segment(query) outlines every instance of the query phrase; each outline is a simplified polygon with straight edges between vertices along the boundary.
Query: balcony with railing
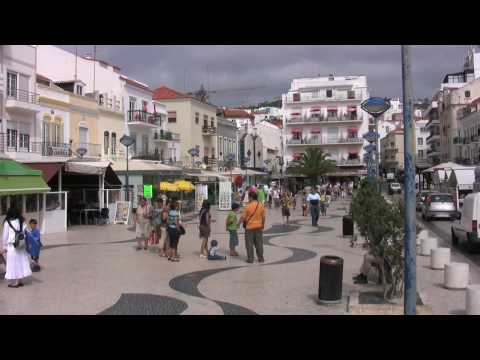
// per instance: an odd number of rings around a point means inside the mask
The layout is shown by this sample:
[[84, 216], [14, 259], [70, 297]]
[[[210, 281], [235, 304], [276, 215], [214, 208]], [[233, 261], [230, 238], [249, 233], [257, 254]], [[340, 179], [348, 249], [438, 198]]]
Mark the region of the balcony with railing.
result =
[[[71, 150], [74, 156], [80, 156], [86, 158], [100, 158], [102, 155], [102, 146], [99, 144], [90, 143], [76, 142], [72, 142], [70, 145]], [[85, 149], [86, 151], [84, 155], [82, 156], [79, 150], [80, 149]]]
[[315, 123], [313, 124], [340, 123], [360, 123], [363, 121], [357, 117], [359, 116], [349, 115], [342, 116], [328, 116], [300, 117], [287, 118], [287, 125], [310, 124]]
[[40, 107], [38, 103], [38, 94], [24, 90], [19, 89], [7, 88], [7, 93], [5, 107], [7, 110], [14, 111], [20, 111], [32, 113], [36, 113], [40, 111]]
[[336, 92], [332, 93], [332, 96], [327, 96], [326, 90], [321, 90], [318, 92], [306, 92], [288, 93], [286, 98], [286, 102], [291, 104], [298, 103], [310, 102], [325, 101], [333, 102], [338, 101], [346, 102], [351, 101], [362, 101], [361, 91]]
[[161, 126], [161, 114], [154, 114], [141, 110], [129, 110], [127, 113], [128, 125], [136, 125], [152, 127], [156, 127]]
[[217, 128], [213, 126], [203, 126], [202, 129], [202, 135], [209, 136], [215, 136], [217, 133]]
[[287, 145], [297, 145], [301, 146], [312, 145], [332, 145], [347, 144], [351, 144], [358, 145], [363, 144], [364, 140], [361, 138], [354, 136], [350, 136], [348, 137], [332, 138], [328, 138], [324, 139], [320, 137], [314, 137], [306, 138], [308, 137], [296, 138], [287, 138]]
[[159, 130], [161, 131], [155, 131], [153, 137], [154, 141], [163, 142], [176, 141], [180, 141], [180, 134], [167, 131]]
[[27, 138], [18, 139], [17, 137], [8, 136], [8, 134], [0, 133], [0, 152], [7, 153], [12, 153], [37, 154], [42, 156], [55, 157], [70, 157], [73, 155], [71, 149], [70, 144], [66, 143], [37, 141], [32, 141]]
[[440, 135], [440, 132], [439, 131], [435, 131], [431, 133], [426, 139], [426, 141], [429, 141], [430, 140], [438, 137], [439, 139]]

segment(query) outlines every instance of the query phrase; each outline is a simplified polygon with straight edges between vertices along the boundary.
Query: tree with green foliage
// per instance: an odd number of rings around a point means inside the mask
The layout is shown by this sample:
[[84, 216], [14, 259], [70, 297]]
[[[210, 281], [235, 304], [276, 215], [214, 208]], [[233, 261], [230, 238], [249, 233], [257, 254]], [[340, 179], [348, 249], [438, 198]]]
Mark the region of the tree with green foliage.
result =
[[404, 270], [404, 256], [403, 252], [404, 244], [404, 205], [400, 202], [388, 203], [379, 190], [375, 182], [371, 182], [364, 180], [355, 194], [351, 204], [351, 209], [353, 217], [361, 233], [366, 239], [370, 252], [377, 260], [380, 267], [379, 273], [384, 289], [384, 299], [392, 299], [402, 296], [403, 292]]
[[329, 155], [328, 153], [324, 153], [321, 149], [317, 148], [308, 148], [302, 155], [297, 165], [292, 167], [288, 168], [288, 172], [295, 174], [299, 174], [307, 176], [311, 181], [312, 185], [316, 184], [319, 176], [323, 176], [329, 172], [336, 170], [336, 164], [334, 160], [328, 159]]

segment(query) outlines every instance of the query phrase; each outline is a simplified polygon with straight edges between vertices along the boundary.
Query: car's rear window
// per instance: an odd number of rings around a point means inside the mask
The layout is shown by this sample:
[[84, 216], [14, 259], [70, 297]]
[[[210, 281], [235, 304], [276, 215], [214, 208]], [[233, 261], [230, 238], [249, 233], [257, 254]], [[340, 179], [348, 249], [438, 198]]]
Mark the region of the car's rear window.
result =
[[448, 195], [432, 195], [431, 197], [431, 201], [434, 202], [453, 202], [453, 200], [452, 196]]

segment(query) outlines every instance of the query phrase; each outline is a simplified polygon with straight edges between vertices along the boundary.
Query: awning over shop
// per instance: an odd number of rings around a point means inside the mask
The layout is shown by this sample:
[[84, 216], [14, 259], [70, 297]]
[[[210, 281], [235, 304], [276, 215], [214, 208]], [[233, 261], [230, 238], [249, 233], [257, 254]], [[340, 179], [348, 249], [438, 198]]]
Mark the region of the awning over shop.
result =
[[227, 177], [216, 172], [211, 171], [201, 170], [201, 172], [186, 172], [185, 175], [191, 177], [196, 177], [198, 178], [200, 182], [210, 182], [223, 181], [227, 181], [231, 180]]
[[50, 189], [43, 179], [41, 171], [32, 169], [11, 159], [0, 159], [0, 195], [29, 194], [33, 194], [50, 191]]
[[66, 162], [65, 167], [65, 171], [68, 173], [73, 173], [85, 175], [101, 175], [105, 174], [107, 167], [110, 167], [110, 163], [105, 161], [91, 162], [73, 161], [69, 161], [71, 162]]
[[247, 176], [245, 175], [252, 176], [263, 176], [268, 175], [267, 173], [249, 169], [248, 170], [244, 169], [241, 169], [237, 167], [230, 171], [225, 172], [224, 175], [229, 176], [230, 176], [230, 174], [234, 175], [238, 175]]
[[31, 168], [36, 170], [40, 170], [42, 172], [42, 176], [45, 182], [47, 183], [57, 174], [59, 170], [63, 167], [64, 163], [60, 163], [23, 163], [26, 165]]
[[314, 112], [319, 112], [322, 110], [319, 108], [313, 108], [309, 111]]
[[[129, 172], [154, 172], [162, 174], [163, 173], [170, 175], [174, 175], [176, 174], [181, 175], [183, 171], [181, 168], [167, 165], [161, 163], [157, 161], [137, 160], [129, 160]], [[126, 172], [126, 161], [116, 161], [111, 164], [112, 169], [116, 172]]]
[[327, 111], [333, 112], [337, 112], [338, 109], [335, 107], [329, 107], [328, 106]]

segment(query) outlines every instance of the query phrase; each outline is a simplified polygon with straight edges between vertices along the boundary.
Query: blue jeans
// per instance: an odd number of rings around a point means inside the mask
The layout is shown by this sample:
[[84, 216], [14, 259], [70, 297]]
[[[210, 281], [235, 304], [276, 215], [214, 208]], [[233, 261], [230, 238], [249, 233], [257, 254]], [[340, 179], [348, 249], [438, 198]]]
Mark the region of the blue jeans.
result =
[[313, 226], [317, 225], [319, 217], [319, 207], [317, 206], [310, 206], [310, 210], [312, 219], [312, 226]]

